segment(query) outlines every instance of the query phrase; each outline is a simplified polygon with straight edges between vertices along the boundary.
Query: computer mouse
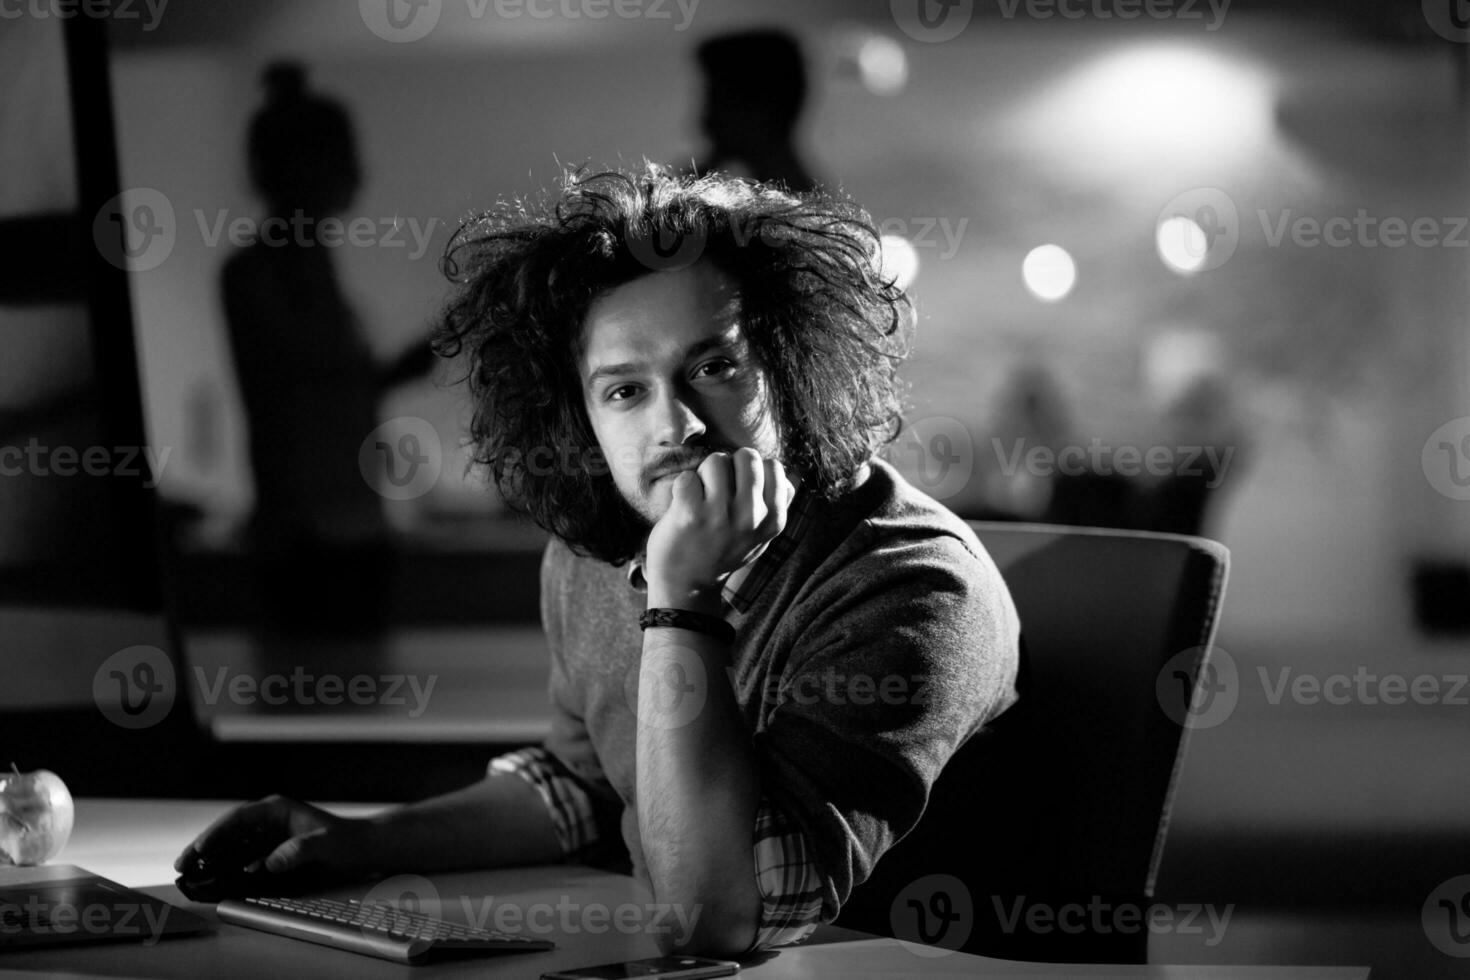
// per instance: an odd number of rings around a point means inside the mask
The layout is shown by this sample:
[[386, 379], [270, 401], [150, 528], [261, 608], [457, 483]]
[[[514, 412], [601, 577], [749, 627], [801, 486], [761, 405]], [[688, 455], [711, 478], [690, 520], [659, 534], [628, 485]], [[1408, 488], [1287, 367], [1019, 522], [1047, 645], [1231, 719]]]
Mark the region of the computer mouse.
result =
[[329, 886], [333, 883], [319, 870], [308, 868], [276, 873], [268, 871], [262, 865], [251, 870], [246, 869], [266, 857], [280, 841], [270, 841], [258, 832], [246, 831], [240, 835], [214, 844], [208, 854], [193, 853], [186, 861], [175, 883], [182, 894], [193, 901], [214, 903], [226, 898], [295, 895]]
[[263, 867], [248, 872], [246, 868], [269, 854], [273, 847], [259, 831], [248, 830], [240, 834], [214, 843], [207, 855], [194, 851], [185, 862], [175, 883], [181, 892], [193, 901], [216, 902], [224, 898], [263, 894], [256, 889], [267, 874]]

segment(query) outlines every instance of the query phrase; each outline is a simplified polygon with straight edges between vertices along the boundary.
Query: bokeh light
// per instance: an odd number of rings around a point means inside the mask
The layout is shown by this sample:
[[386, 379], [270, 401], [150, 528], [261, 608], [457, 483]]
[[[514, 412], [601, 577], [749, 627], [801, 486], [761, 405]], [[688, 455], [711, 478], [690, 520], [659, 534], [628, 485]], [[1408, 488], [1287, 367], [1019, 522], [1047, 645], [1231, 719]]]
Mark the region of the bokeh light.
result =
[[899, 235], [887, 234], [881, 236], [880, 245], [881, 249], [880, 264], [883, 275], [893, 277], [901, 289], [908, 289], [916, 277], [919, 269], [920, 261], [917, 251], [907, 239]]
[[885, 96], [895, 95], [905, 87], [908, 79], [908, 68], [907, 57], [902, 46], [891, 38], [880, 35], [872, 35], [863, 40], [858, 49], [857, 60], [859, 74], [865, 87], [873, 94]]
[[1209, 241], [1203, 229], [1193, 219], [1180, 215], [1167, 218], [1158, 224], [1156, 242], [1159, 255], [1167, 266], [1178, 273], [1187, 274], [1197, 271], [1205, 262], [1209, 251]]
[[1077, 276], [1076, 264], [1070, 254], [1060, 246], [1053, 244], [1044, 244], [1031, 250], [1022, 262], [1022, 274], [1025, 285], [1037, 298], [1047, 302], [1056, 302], [1068, 295], [1074, 287]]

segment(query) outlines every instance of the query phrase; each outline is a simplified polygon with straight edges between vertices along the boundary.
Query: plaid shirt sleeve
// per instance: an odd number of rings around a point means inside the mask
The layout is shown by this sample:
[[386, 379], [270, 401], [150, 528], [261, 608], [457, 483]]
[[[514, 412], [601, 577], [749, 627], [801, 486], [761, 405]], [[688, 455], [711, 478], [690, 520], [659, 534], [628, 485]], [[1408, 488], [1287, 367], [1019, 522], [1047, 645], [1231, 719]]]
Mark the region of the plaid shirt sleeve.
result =
[[754, 840], [754, 854], [758, 889], [762, 897], [762, 910], [752, 951], [799, 942], [809, 937], [821, 920], [823, 888], [822, 879], [811, 859], [804, 832], [779, 807], [763, 796], [757, 813]]
[[572, 776], [565, 772], [554, 756], [543, 747], [535, 746], [509, 752], [492, 759], [487, 770], [490, 775], [513, 774], [524, 779], [534, 787], [546, 806], [565, 858], [598, 841], [599, 833], [591, 798]]

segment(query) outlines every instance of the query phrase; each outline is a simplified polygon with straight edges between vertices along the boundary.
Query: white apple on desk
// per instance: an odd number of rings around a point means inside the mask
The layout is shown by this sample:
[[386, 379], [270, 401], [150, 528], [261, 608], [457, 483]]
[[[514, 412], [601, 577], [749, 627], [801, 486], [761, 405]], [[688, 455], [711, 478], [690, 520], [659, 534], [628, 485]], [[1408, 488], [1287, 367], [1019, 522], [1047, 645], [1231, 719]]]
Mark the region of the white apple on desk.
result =
[[0, 864], [31, 865], [41, 864], [58, 854], [68, 841], [74, 822], [74, 801], [64, 782], [52, 772], [44, 770], [21, 774], [13, 762], [10, 772], [0, 772]]

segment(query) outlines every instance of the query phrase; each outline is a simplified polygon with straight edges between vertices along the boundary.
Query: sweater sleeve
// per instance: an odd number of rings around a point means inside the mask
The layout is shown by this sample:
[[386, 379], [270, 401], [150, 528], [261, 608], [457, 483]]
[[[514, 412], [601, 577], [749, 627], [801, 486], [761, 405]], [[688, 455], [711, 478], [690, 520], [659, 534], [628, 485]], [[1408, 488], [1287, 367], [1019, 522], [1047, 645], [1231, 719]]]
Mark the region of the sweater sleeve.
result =
[[884, 542], [870, 526], [853, 556], [834, 555], [781, 627], [791, 652], [782, 670], [774, 709], [755, 741], [766, 794], [803, 829], [822, 879], [822, 920], [834, 919], [853, 888], [867, 879], [879, 858], [916, 825], [943, 766], [962, 743], [1014, 701], [1020, 621], [999, 572], [983, 550], [953, 535], [934, 535]]

